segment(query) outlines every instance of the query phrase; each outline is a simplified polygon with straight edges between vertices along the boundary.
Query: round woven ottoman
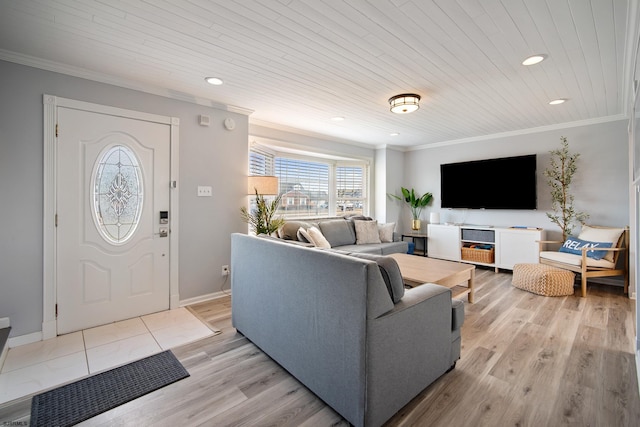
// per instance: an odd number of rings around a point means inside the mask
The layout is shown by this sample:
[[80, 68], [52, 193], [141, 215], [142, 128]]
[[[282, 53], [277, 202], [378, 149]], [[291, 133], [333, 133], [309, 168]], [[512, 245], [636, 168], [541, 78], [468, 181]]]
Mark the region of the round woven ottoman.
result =
[[570, 271], [560, 269], [542, 264], [515, 264], [513, 271], [513, 277], [512, 284], [516, 287], [539, 295], [550, 296], [565, 296], [574, 294], [574, 287], [575, 274]]

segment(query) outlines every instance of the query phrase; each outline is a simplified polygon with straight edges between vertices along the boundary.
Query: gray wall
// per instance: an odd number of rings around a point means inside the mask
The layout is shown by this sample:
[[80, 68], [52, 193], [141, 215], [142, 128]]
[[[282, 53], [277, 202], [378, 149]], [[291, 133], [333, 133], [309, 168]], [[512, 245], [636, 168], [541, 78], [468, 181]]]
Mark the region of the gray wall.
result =
[[[0, 113], [0, 222], [4, 227], [0, 240], [0, 317], [10, 317], [13, 337], [41, 331], [42, 318], [42, 257], [43, 163], [42, 94], [47, 94], [117, 107], [180, 118], [180, 298], [184, 300], [217, 292], [228, 285], [220, 274], [220, 265], [229, 264], [230, 233], [247, 231], [247, 226], [239, 219], [239, 207], [246, 204], [247, 140], [249, 134], [327, 153], [376, 160], [371, 172], [371, 214], [388, 222], [399, 221], [399, 231], [410, 229], [410, 213], [385, 197], [387, 192], [399, 194], [400, 186], [413, 187], [421, 193], [428, 191], [434, 193], [435, 200], [422, 216], [426, 221], [431, 211], [440, 211], [440, 190], [439, 167], [440, 163], [537, 153], [540, 173], [548, 164], [550, 150], [559, 148], [561, 135], [568, 137], [571, 151], [581, 153], [574, 189], [576, 207], [591, 214], [590, 223], [605, 225], [628, 225], [628, 141], [626, 120], [405, 152], [387, 149], [383, 152], [362, 146], [253, 125], [249, 131], [247, 116], [6, 62], [0, 60], [0, 94], [4, 95]], [[539, 226], [551, 231], [551, 238], [560, 233], [545, 216], [551, 204], [544, 178], [539, 173], [537, 211], [441, 211], [441, 220], [502, 226], [519, 225]], [[197, 185], [213, 186], [213, 198], [196, 198]], [[225, 131], [221, 121], [230, 116], [238, 123], [234, 132]], [[211, 115], [211, 127], [198, 126], [198, 114]], [[383, 168], [385, 173], [377, 173], [376, 168]]]
[[[627, 119], [597, 124], [498, 138], [406, 152], [405, 159], [404, 182], [422, 192], [429, 191], [435, 195], [432, 204], [423, 214], [423, 219], [429, 219], [429, 212], [440, 211], [441, 222], [456, 222], [481, 225], [508, 226], [521, 225], [541, 227], [547, 230], [547, 237], [554, 239], [561, 237], [559, 228], [550, 222], [545, 213], [551, 209], [551, 200], [543, 170], [549, 167], [550, 156], [549, 151], [560, 148], [560, 136], [568, 137], [570, 153], [580, 153], [578, 168], [572, 186], [576, 209], [591, 214], [588, 223], [609, 226], [621, 226], [630, 225], [628, 210], [629, 203], [628, 188], [628, 148]], [[473, 160], [522, 155], [536, 154], [538, 171], [538, 209], [534, 211], [494, 210], [464, 210], [440, 209], [440, 164]], [[491, 191], [491, 183], [487, 183], [487, 191]]]
[[[246, 231], [246, 225], [240, 220], [239, 208], [246, 203], [248, 117], [243, 115], [42, 70], [0, 61], [0, 93], [3, 99], [0, 111], [0, 222], [4, 228], [0, 236], [0, 317], [9, 317], [12, 325], [11, 337], [42, 331], [42, 314], [43, 150], [43, 112], [42, 95], [46, 94], [155, 114], [178, 117], [180, 121], [180, 171], [178, 184], [180, 188], [180, 255], [179, 276], [181, 300], [217, 292], [228, 285], [220, 273], [221, 266], [229, 263], [230, 233]], [[197, 185], [213, 186], [213, 198], [196, 198]], [[222, 122], [227, 116], [236, 120], [236, 129], [231, 132], [224, 129]], [[200, 113], [211, 116], [211, 127], [200, 127], [197, 120]]]

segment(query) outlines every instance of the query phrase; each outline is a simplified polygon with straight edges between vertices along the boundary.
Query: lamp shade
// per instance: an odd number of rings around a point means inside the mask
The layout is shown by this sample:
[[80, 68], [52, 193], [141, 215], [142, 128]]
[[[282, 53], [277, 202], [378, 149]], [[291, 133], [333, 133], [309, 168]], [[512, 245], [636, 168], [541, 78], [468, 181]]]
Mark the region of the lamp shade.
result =
[[403, 114], [410, 113], [417, 110], [419, 107], [420, 95], [414, 94], [401, 94], [391, 97], [389, 100], [390, 107], [390, 111], [397, 114]]
[[248, 176], [248, 185], [247, 194], [255, 194], [256, 192], [261, 195], [276, 195], [279, 193], [278, 188], [278, 178], [275, 176]]

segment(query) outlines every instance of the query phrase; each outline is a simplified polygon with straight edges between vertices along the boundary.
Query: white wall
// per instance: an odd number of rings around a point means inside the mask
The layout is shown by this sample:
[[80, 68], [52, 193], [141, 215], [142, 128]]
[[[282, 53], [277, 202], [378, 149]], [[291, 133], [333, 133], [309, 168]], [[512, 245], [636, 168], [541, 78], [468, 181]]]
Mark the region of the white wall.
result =
[[[43, 154], [43, 113], [42, 94], [47, 94], [155, 114], [178, 117], [180, 121], [180, 172], [178, 184], [180, 191], [180, 263], [179, 268], [180, 298], [184, 300], [218, 292], [222, 286], [229, 287], [220, 273], [221, 265], [230, 263], [230, 233], [246, 231], [246, 225], [240, 220], [239, 209], [245, 203], [246, 195], [248, 116], [60, 74], [6, 62], [0, 60], [0, 92], [2, 99], [0, 110], [0, 216], [3, 231], [0, 235], [0, 317], [10, 317], [13, 337], [41, 331], [43, 290], [42, 270]], [[213, 198], [196, 198], [197, 185], [213, 186]], [[211, 127], [200, 127], [197, 121], [199, 114], [211, 115]], [[231, 132], [224, 129], [222, 122], [227, 116], [236, 120], [236, 129]]]
[[[575, 200], [575, 208], [591, 215], [587, 223], [610, 226], [621, 226], [630, 225], [628, 211], [628, 150], [627, 119], [609, 122], [527, 134], [483, 140], [406, 152], [404, 162], [404, 182], [422, 192], [429, 191], [434, 194], [434, 201], [423, 215], [423, 219], [428, 218], [428, 212], [439, 210], [442, 222], [456, 222], [483, 225], [506, 226], [521, 225], [541, 227], [547, 230], [547, 237], [558, 240], [561, 236], [559, 228], [550, 222], [545, 213], [551, 210], [551, 200], [543, 170], [549, 166], [550, 151], [561, 147], [560, 136], [568, 137], [570, 153], [580, 153], [578, 169], [571, 187]], [[440, 164], [529, 154], [537, 154], [537, 170], [538, 209], [534, 211], [500, 210], [462, 210], [440, 209]], [[491, 183], [487, 183], [487, 191], [491, 191]]]

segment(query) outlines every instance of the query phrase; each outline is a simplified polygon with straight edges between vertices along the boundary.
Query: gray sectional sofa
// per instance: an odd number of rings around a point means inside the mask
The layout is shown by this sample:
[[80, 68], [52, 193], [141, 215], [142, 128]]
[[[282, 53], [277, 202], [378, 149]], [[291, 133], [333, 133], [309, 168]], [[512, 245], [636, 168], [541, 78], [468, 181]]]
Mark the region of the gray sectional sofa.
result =
[[300, 227], [307, 228], [314, 226], [318, 228], [329, 242], [332, 248], [349, 252], [356, 252], [376, 254], [406, 253], [408, 249], [408, 243], [403, 241], [398, 241], [394, 233], [391, 241], [385, 241], [377, 243], [358, 244], [355, 226], [355, 221], [363, 220], [372, 221], [369, 217], [354, 216], [350, 217], [318, 220], [300, 221], [287, 221], [283, 227], [277, 232], [277, 237], [286, 240], [308, 244], [307, 240], [301, 237], [298, 231]]
[[434, 284], [426, 284], [405, 290], [397, 264], [384, 264], [392, 257], [364, 255], [352, 256], [339, 251], [306, 247], [288, 243], [276, 238], [233, 234], [231, 238], [231, 265], [232, 319], [234, 327], [352, 424], [356, 426], [380, 426], [435, 380], [453, 367], [460, 356], [460, 331], [464, 318], [464, 307], [462, 301], [452, 300], [450, 289]]

